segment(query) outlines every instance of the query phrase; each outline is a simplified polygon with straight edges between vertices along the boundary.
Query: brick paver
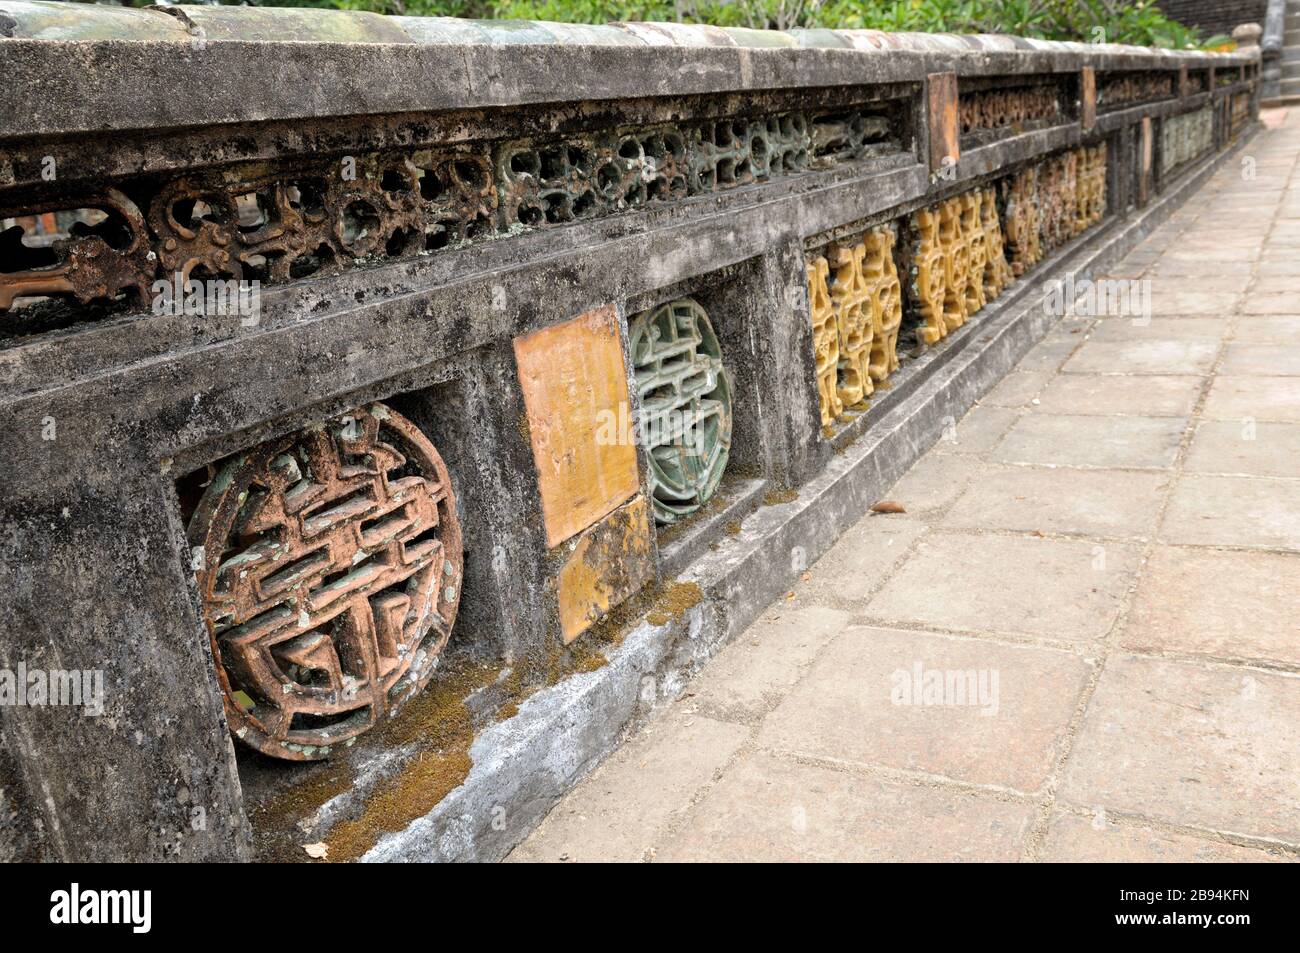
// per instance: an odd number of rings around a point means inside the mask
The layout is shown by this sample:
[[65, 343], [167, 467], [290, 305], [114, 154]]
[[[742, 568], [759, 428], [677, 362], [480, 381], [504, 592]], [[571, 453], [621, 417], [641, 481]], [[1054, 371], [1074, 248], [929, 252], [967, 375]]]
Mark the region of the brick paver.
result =
[[571, 792], [511, 858], [515, 860], [754, 860], [1292, 861], [1300, 859], [1300, 175], [1300, 112], [1249, 144], [1255, 176], [1236, 158], [1112, 273], [1151, 280], [1151, 317], [1066, 318], [889, 492], [907, 513], [869, 516], [845, 534], [795, 589], [709, 664], [674, 705]]

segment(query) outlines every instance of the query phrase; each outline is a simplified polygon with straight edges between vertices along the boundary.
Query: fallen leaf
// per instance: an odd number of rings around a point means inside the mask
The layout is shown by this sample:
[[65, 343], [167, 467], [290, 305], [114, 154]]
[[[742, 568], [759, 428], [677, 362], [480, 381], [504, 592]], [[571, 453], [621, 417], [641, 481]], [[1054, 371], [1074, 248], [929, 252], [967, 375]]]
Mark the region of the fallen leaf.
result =
[[904, 506], [898, 502], [886, 500], [878, 502], [870, 507], [871, 512], [881, 514], [899, 514], [906, 513]]
[[327, 859], [328, 851], [328, 845], [323, 842], [304, 845], [304, 849], [307, 854], [314, 859]]

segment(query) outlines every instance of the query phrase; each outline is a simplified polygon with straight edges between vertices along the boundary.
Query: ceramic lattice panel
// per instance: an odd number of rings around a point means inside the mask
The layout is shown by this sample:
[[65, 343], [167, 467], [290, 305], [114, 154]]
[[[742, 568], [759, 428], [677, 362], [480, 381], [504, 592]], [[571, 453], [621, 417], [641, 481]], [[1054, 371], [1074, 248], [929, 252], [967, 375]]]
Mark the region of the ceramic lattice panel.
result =
[[730, 450], [732, 426], [732, 401], [729, 377], [723, 365], [719, 342], [705, 309], [695, 300], [686, 297], [643, 312], [629, 322], [629, 338], [643, 421], [643, 434], [649, 458], [651, 491], [655, 520], [662, 524], [672, 524], [696, 511], [713, 496], [722, 478]]
[[839, 332], [835, 310], [832, 305], [828, 288], [829, 264], [824, 256], [815, 256], [807, 267], [810, 312], [813, 328], [813, 340], [820, 415], [823, 426], [830, 426], [844, 409], [838, 394]]
[[217, 466], [188, 526], [197, 568], [196, 577], [231, 730], [246, 743], [273, 757], [295, 760], [320, 759], [389, 716], [427, 683], [452, 630], [460, 597], [462, 545], [452, 488], [442, 458], [414, 423], [376, 403], [333, 421], [266, 442]]
[[962, 233], [965, 240], [967, 259], [967, 267], [965, 285], [965, 312], [967, 316], [973, 315], [984, 307], [988, 300], [984, 280], [988, 262], [988, 250], [981, 213], [982, 198], [980, 191], [971, 191], [959, 197], [960, 220]]
[[869, 287], [862, 271], [866, 250], [862, 244], [837, 244], [829, 250], [832, 268], [831, 299], [836, 316], [839, 334], [838, 391], [841, 403], [849, 408], [863, 401], [874, 389], [869, 372], [869, 359], [874, 329]]
[[909, 278], [910, 297], [919, 313], [922, 323], [917, 333], [924, 344], [934, 344], [947, 335], [947, 327], [944, 316], [944, 304], [946, 287], [944, 250], [940, 240], [940, 216], [938, 208], [924, 208], [916, 211], [911, 218], [912, 247], [910, 251], [911, 272]]
[[1168, 118], [1161, 124], [1160, 171], [1164, 174], [1209, 152], [1214, 145], [1213, 108], [1208, 106], [1194, 112]]
[[1014, 276], [1021, 277], [1041, 259], [1042, 253], [1039, 235], [1039, 220], [1037, 202], [1037, 169], [1030, 167], [1001, 181], [1003, 196], [1003, 232], [1008, 259]]
[[943, 254], [944, 285], [943, 306], [943, 317], [946, 333], [950, 333], [964, 324], [969, 315], [966, 289], [970, 274], [970, 259], [968, 243], [962, 227], [962, 203], [960, 198], [953, 198], [939, 205], [939, 239]]
[[896, 237], [893, 227], [883, 226], [867, 233], [864, 237], [864, 273], [870, 292], [874, 329], [869, 367], [871, 378], [877, 383], [882, 382], [898, 368], [897, 340], [902, 318], [902, 291], [893, 252]]
[[1014, 280], [1010, 266], [1005, 258], [1005, 245], [1000, 218], [998, 212], [995, 188], [990, 187], [979, 191], [980, 203], [980, 217], [984, 238], [984, 249], [985, 265], [983, 277], [983, 284], [986, 299], [990, 301], [997, 298], [1007, 286]]
[[1066, 152], [1045, 161], [1039, 165], [1037, 186], [1040, 234], [1040, 240], [1044, 253], [1049, 252], [1066, 243], [1075, 233], [1076, 226], [1077, 182], [1077, 168], [1078, 158], [1075, 152]]
[[1076, 207], [1076, 233], [1081, 232], [1100, 222], [1106, 214], [1107, 149], [1104, 143], [1093, 147], [1086, 147], [1079, 150], [1077, 182], [1078, 192]]

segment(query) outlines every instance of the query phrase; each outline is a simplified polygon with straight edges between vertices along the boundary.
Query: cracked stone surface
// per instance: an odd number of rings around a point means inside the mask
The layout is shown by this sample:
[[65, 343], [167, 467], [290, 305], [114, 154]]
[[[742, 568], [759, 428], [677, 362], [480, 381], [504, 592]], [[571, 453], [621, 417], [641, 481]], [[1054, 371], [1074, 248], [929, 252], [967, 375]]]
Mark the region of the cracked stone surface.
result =
[[1300, 368], [1300, 169], [1300, 111], [1254, 141], [1255, 179], [1231, 162], [1111, 273], [1125, 279], [1151, 278], [1151, 317], [1107, 316], [1065, 320], [886, 494], [907, 513], [868, 516], [848, 531], [789, 594], [703, 668], [668, 712], [580, 783], [514, 853], [514, 860], [942, 860], [1256, 862], [1300, 860]]

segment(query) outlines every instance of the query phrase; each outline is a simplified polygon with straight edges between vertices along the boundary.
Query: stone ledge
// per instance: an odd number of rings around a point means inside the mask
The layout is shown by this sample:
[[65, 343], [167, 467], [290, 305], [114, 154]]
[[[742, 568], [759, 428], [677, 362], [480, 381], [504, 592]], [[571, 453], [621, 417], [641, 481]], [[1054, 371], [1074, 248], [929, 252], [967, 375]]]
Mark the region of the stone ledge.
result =
[[0, 0], [0, 39], [7, 55], [10, 81], [0, 90], [0, 109], [12, 119], [0, 135], [5, 138], [189, 127], [209, 124], [479, 108], [543, 102], [718, 93], [723, 91], [921, 81], [930, 72], [955, 71], [964, 76], [1074, 71], [1086, 64], [1099, 69], [1176, 69], [1190, 65], [1256, 64], [1259, 51], [1219, 54], [981, 35], [884, 33], [866, 30], [795, 30], [785, 33], [681, 24], [635, 23], [596, 25], [394, 17], [351, 11], [185, 6], [128, 10], [31, 0]]

